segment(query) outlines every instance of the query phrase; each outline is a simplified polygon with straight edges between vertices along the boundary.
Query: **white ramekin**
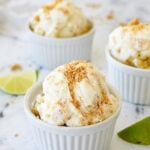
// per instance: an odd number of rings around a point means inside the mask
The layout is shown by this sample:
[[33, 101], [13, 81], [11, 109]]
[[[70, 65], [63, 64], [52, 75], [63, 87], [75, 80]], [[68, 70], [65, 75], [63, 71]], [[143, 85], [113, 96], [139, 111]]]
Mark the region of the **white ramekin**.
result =
[[95, 124], [87, 126], [79, 127], [67, 127], [50, 125], [40, 120], [34, 116], [31, 111], [32, 106], [33, 102], [38, 94], [41, 93], [42, 89], [42, 83], [37, 83], [28, 91], [25, 97], [24, 106], [25, 112], [29, 121], [33, 128], [33, 132], [35, 144], [39, 147], [39, 150], [108, 150], [108, 149], [110, 145], [113, 134], [115, 123], [120, 111], [121, 104], [120, 97], [116, 91], [110, 86], [110, 89], [112, 93], [116, 95], [119, 101], [119, 106], [117, 110], [112, 116], [100, 123]]
[[121, 95], [122, 99], [131, 103], [145, 105], [150, 105], [150, 70], [146, 69], [141, 69], [129, 66], [121, 63], [113, 58], [110, 53], [109, 50], [106, 50], [106, 56], [108, 64], [108, 79], [111, 84], [115, 87], [117, 88]]
[[27, 35], [30, 48], [30, 54], [33, 58], [36, 63], [45, 67], [49, 69], [52, 69], [56, 67], [65, 63], [67, 63], [73, 60], [90, 60], [91, 55], [92, 45], [94, 33], [94, 26], [92, 26], [92, 29], [88, 32], [82, 35], [76, 37], [68, 38], [55, 38], [45, 37], [37, 34], [31, 31], [31, 30], [28, 25]]

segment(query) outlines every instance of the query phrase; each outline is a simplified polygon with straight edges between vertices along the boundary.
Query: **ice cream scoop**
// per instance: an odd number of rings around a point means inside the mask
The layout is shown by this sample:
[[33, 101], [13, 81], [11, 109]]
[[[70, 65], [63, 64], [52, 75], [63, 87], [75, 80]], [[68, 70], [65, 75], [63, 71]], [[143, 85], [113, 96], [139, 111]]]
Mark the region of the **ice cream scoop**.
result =
[[78, 126], [83, 126], [92, 124], [100, 122], [104, 120], [113, 114], [116, 110], [118, 106], [118, 99], [110, 92], [104, 77], [92, 64], [82, 61], [72, 61], [74, 62], [60, 66], [51, 72], [45, 79], [43, 83], [43, 93], [38, 96], [35, 102], [34, 108], [38, 111], [40, 119], [48, 123], [56, 125]]
[[29, 25], [32, 31], [41, 35], [48, 37], [53, 37], [62, 38], [73, 37], [84, 34], [90, 30], [92, 26], [88, 19], [84, 16], [80, 8], [74, 5], [72, 2], [59, 0], [55, 0], [53, 3], [49, 4], [46, 5], [40, 8], [33, 16], [30, 20], [30, 21]]
[[110, 34], [109, 39], [108, 48], [110, 51], [112, 56], [121, 62], [125, 64], [133, 66], [139, 68], [146, 68], [146, 69], [150, 68], [150, 24], [148, 23], [142, 23], [137, 19], [134, 20], [126, 25], [118, 27]]

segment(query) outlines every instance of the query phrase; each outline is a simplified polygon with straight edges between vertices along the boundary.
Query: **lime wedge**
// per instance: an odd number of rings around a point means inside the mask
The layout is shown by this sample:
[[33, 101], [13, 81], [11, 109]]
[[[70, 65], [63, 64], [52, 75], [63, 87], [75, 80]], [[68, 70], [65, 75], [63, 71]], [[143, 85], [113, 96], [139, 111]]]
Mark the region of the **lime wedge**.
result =
[[135, 123], [119, 132], [118, 131], [118, 136], [124, 140], [131, 143], [136, 144], [146, 145], [150, 145], [150, 116], [148, 117], [147, 117]]
[[14, 73], [2, 76], [0, 76], [0, 89], [9, 94], [19, 95], [24, 94], [25, 94], [25, 93], [33, 84], [37, 79], [38, 75], [38, 70], [32, 70], [34, 71], [20, 72]]

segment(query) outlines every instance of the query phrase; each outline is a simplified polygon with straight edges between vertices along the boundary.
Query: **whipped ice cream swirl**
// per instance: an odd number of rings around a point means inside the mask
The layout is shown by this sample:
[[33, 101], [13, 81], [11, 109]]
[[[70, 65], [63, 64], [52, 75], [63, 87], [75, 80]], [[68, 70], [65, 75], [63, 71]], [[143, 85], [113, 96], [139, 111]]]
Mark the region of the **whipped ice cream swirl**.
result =
[[66, 38], [71, 37], [75, 37], [83, 34], [89, 31], [92, 27], [91, 23], [83, 14], [83, 13], [80, 8], [76, 6], [71, 2], [67, 1], [55, 0], [54, 2], [41, 7], [33, 16], [30, 20], [29, 22], [29, 26], [32, 31], [36, 33], [47, 37]]
[[43, 94], [38, 95], [34, 106], [38, 113], [39, 113], [40, 119], [50, 124], [58, 125], [60, 126], [65, 125], [74, 127], [79, 126], [83, 126], [92, 124], [100, 122], [104, 120], [113, 114], [116, 110], [118, 106], [118, 99], [110, 91], [103, 75], [101, 75], [99, 71], [93, 66], [89, 63], [81, 61], [73, 61], [73, 62], [61, 66], [57, 68], [48, 75], [45, 79], [43, 83]]

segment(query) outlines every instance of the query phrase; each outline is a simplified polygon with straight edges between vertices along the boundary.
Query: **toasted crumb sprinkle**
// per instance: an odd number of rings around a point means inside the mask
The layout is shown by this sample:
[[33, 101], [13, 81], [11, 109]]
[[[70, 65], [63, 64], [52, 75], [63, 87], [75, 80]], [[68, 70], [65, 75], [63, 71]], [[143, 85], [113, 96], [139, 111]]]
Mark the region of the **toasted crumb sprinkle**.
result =
[[62, 2], [62, 0], [55, 0], [56, 3]]
[[83, 61], [74, 61], [70, 63], [65, 65], [66, 69], [65, 69], [64, 73], [67, 78], [69, 82], [70, 83], [79, 82], [83, 79], [87, 77], [86, 68], [87, 65], [83, 63], [81, 62]]
[[42, 6], [43, 10], [46, 12], [48, 12], [54, 8], [55, 8], [58, 3], [62, 2], [62, 0], [55, 0], [54, 2], [48, 5], [46, 5]]
[[76, 100], [74, 92], [74, 86], [76, 82], [80, 82], [82, 79], [87, 78], [86, 65], [88, 64], [84, 63], [81, 63], [84, 61], [74, 61], [68, 64], [66, 64], [64, 74], [66, 77], [68, 81], [68, 84], [69, 88], [73, 101], [74, 104], [77, 108], [80, 107], [80, 106]]
[[38, 22], [40, 21], [40, 17], [38, 15], [34, 17], [34, 20]]
[[137, 18], [133, 19], [130, 23], [129, 21], [128, 26], [136, 25], [140, 24], [140, 22], [139, 18]]
[[106, 17], [108, 18], [106, 19], [113, 19], [114, 17], [114, 11], [110, 10], [112, 11], [109, 11]]
[[59, 8], [60, 11], [67, 15], [68, 13], [69, 15], [69, 11], [67, 9], [63, 8]]
[[99, 3], [95, 3], [89, 2], [85, 5], [88, 7], [94, 9], [100, 8], [101, 6], [101, 4]]
[[49, 12], [51, 10], [55, 7], [55, 4], [50, 4], [52, 5], [46, 5], [42, 6], [42, 7], [45, 12]]
[[40, 118], [40, 115], [36, 108], [33, 107], [31, 110], [31, 111], [36, 117]]
[[[134, 19], [130, 22], [128, 24], [124, 25], [125, 27], [123, 31], [124, 32], [128, 32], [128, 30], [134, 32], [132, 33], [137, 33], [137, 32], [142, 30], [146, 28], [148, 25], [149, 27], [149, 24], [143, 23], [142, 24], [138, 18], [136, 18]], [[125, 28], [128, 27], [130, 28]]]
[[10, 68], [12, 71], [21, 70], [22, 68], [23, 67], [19, 64], [15, 64], [10, 67]]
[[16, 132], [14, 135], [15, 138], [19, 136], [18, 132], [17, 134]]
[[137, 18], [135, 19], [129, 23], [128, 22], [128, 26], [133, 26], [132, 29], [133, 32], [137, 32], [144, 29], [145, 28], [147, 24], [141, 24], [140, 20]]
[[136, 18], [134, 19], [128, 23], [122, 22], [120, 22], [120, 26], [128, 26], [139, 25], [140, 23], [140, 22], [139, 18]]
[[128, 25], [124, 22], [120, 22], [120, 24], [118, 25], [123, 26], [124, 26]]

